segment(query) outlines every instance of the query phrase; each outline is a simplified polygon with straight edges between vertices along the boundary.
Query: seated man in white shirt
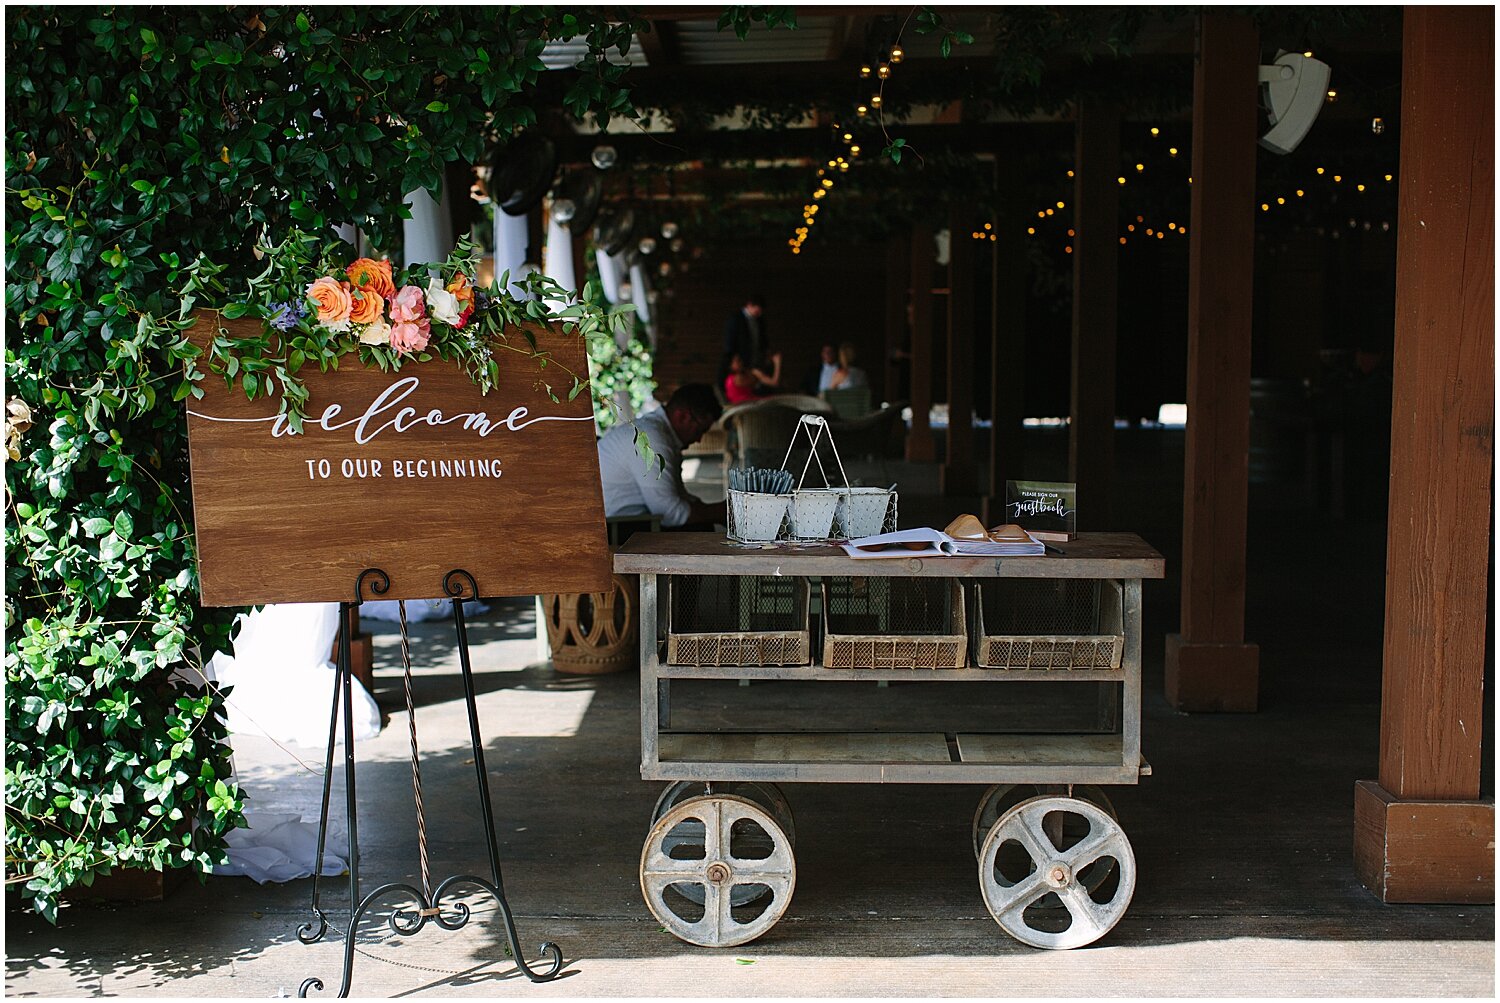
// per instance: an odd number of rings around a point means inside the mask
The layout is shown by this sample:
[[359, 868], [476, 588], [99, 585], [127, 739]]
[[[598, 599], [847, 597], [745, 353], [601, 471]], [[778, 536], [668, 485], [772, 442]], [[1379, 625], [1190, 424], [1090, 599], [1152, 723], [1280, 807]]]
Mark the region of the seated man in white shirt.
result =
[[[707, 528], [726, 519], [725, 504], [708, 505], [686, 492], [681, 474], [682, 449], [698, 441], [718, 419], [723, 409], [707, 384], [686, 384], [677, 389], [661, 408], [638, 417], [633, 424], [623, 423], [612, 428], [597, 442], [606, 517], [650, 513], [660, 516], [663, 529]], [[648, 462], [640, 454], [634, 441], [637, 430], [645, 436], [652, 454]]]

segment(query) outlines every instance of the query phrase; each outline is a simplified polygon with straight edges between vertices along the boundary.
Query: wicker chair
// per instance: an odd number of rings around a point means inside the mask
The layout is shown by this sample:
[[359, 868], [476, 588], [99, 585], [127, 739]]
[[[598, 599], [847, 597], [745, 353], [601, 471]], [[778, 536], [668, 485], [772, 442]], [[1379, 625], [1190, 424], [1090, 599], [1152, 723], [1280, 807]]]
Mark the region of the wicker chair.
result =
[[[828, 413], [828, 405], [820, 400], [800, 395], [783, 395], [737, 405], [726, 410], [721, 420], [728, 433], [724, 466], [725, 473], [732, 467], [779, 467], [804, 413]], [[805, 445], [800, 453], [805, 457]], [[794, 460], [799, 452], [794, 449]]]
[[847, 389], [832, 389], [823, 391], [822, 396], [832, 409], [834, 415], [840, 420], [849, 420], [861, 418], [871, 413], [871, 392], [867, 386]]

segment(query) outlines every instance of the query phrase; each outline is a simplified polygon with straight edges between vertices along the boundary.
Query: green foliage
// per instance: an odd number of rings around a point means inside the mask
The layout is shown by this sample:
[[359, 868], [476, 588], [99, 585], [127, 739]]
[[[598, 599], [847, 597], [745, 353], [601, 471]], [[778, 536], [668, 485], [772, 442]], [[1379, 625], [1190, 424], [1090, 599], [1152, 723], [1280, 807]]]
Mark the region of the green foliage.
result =
[[602, 403], [617, 401], [617, 395], [622, 391], [633, 409], [637, 411], [653, 396], [657, 385], [653, 375], [654, 361], [650, 349], [639, 337], [633, 337], [623, 349], [612, 339], [593, 342], [590, 346], [590, 367], [595, 397], [601, 404], [595, 408], [596, 422], [600, 431], [605, 431], [621, 420], [618, 410]]
[[[55, 918], [61, 891], [116, 866], [202, 868], [223, 855], [223, 834], [241, 821], [242, 795], [230, 782], [220, 693], [200, 684], [203, 655], [225, 645], [232, 611], [198, 607], [183, 409], [199, 353], [182, 335], [179, 312], [210, 289], [245, 290], [265, 269], [254, 248], [279, 245], [297, 228], [326, 236], [335, 224], [357, 224], [376, 246], [395, 245], [410, 190], [438, 190], [447, 163], [477, 160], [536, 119], [546, 41], [583, 36], [589, 45], [576, 70], [548, 73], [564, 108], [604, 119], [633, 113], [618, 67], [607, 60], [639, 26], [586, 11], [516, 6], [495, 8], [20, 8], [6, 9], [6, 391], [28, 404], [35, 424], [9, 441], [20, 455], [6, 464], [6, 876], [44, 916]], [[254, 352], [240, 345], [241, 384]], [[290, 352], [270, 365], [297, 368]], [[556, 393], [581, 392], [578, 377]], [[264, 390], [262, 370], [247, 391]]]
[[717, 28], [720, 32], [731, 26], [740, 40], [746, 39], [752, 26], [756, 22], [762, 23], [768, 28], [784, 27], [790, 29], [797, 29], [795, 8], [788, 6], [764, 6], [736, 5], [727, 7], [718, 20]]

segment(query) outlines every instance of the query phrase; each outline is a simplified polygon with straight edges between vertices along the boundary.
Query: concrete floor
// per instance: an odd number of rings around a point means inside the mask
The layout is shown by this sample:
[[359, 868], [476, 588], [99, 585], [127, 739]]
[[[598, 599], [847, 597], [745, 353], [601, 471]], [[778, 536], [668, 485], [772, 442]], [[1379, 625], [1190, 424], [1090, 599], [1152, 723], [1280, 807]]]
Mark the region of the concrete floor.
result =
[[[725, 951], [692, 948], [665, 934], [643, 905], [636, 877], [642, 842], [660, 786], [638, 780], [638, 689], [634, 675], [566, 678], [535, 662], [530, 600], [501, 601], [470, 630], [507, 887], [525, 948], [554, 939], [565, 951], [564, 977], [530, 986], [505, 958], [502, 933], [485, 907], [458, 933], [429, 927], [410, 939], [395, 938], [379, 918], [361, 927], [353, 994], [472, 996], [1494, 996], [1494, 907], [1383, 906], [1356, 881], [1351, 864], [1353, 783], [1373, 776], [1377, 759], [1382, 526], [1369, 524], [1305, 525], [1265, 510], [1253, 517], [1249, 636], [1262, 644], [1262, 710], [1255, 715], [1179, 716], [1160, 697], [1162, 636], [1176, 625], [1176, 580], [1147, 585], [1144, 748], [1155, 775], [1110, 792], [1138, 860], [1139, 884], [1125, 919], [1098, 945], [1070, 952], [1040, 952], [1011, 941], [986, 913], [975, 876], [969, 831], [980, 788], [955, 786], [802, 785], [785, 788], [796, 816], [797, 887], [786, 916], [761, 940]], [[300, 945], [294, 931], [307, 915], [310, 881], [261, 887], [241, 877], [184, 886], [161, 903], [66, 908], [57, 929], [12, 909], [5, 934], [7, 995], [273, 997], [315, 974], [336, 991], [343, 944], [335, 931], [321, 945]], [[1016, 686], [702, 683], [674, 689], [675, 713], [710, 721], [828, 721], [839, 715], [890, 725], [962, 715], [1024, 721], [1052, 710]], [[415, 687], [434, 877], [485, 870], [464, 711], [450, 624], [414, 626]], [[377, 697], [391, 716], [382, 734], [358, 747], [362, 886], [416, 878], [417, 861], [396, 637], [389, 625], [366, 623], [377, 631]], [[322, 751], [242, 738], [235, 754], [252, 810], [316, 815]], [[1177, 514], [1138, 503], [1134, 524], [1176, 564]], [[325, 885], [331, 920], [348, 915], [344, 881]]]

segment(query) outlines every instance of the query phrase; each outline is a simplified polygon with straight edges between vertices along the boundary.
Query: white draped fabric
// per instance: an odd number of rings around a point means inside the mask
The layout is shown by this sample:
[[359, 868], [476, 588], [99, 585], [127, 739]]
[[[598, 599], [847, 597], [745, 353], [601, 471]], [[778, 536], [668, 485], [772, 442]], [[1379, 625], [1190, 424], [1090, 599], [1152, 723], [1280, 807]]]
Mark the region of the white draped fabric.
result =
[[[338, 627], [338, 604], [332, 603], [309, 604], [273, 604], [239, 617], [232, 653], [217, 652], [207, 665], [208, 677], [222, 687], [234, 687], [226, 699], [227, 723], [230, 733], [259, 735], [321, 749], [327, 746], [335, 667], [329, 658]], [[353, 723], [356, 740], [373, 737], [380, 731], [380, 711], [372, 696], [356, 679], [353, 683]], [[336, 741], [343, 741], [342, 703]]]
[[[544, 255], [544, 274], [553, 279], [565, 291], [576, 291], [578, 287], [575, 275], [573, 251], [573, 238], [570, 230], [552, 217], [548, 224]], [[556, 307], [561, 307], [563, 303], [557, 303]]]
[[403, 232], [405, 261], [409, 263], [436, 263], [444, 260], [453, 249], [455, 241], [452, 230], [448, 190], [445, 184], [441, 191], [441, 200], [436, 200], [423, 188], [407, 194], [405, 201], [411, 206], [411, 218], [404, 222]]
[[512, 216], [495, 206], [494, 245], [494, 272], [497, 282], [502, 274], [509, 272], [512, 282], [512, 292], [519, 296], [519, 291], [515, 286], [516, 281], [525, 275], [526, 255], [529, 242], [529, 223], [526, 215]]

